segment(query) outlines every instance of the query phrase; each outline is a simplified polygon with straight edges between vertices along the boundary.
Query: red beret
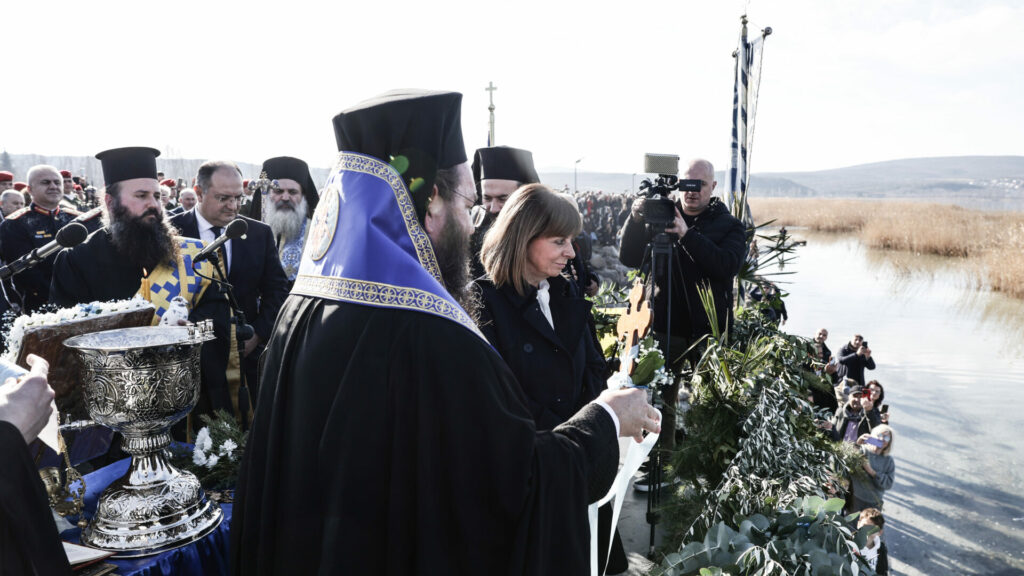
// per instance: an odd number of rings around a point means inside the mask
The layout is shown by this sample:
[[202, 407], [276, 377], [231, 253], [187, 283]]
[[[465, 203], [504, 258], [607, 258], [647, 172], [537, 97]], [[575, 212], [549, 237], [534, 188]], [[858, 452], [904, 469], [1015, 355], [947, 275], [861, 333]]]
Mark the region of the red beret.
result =
[[243, 181], [243, 189], [248, 189], [249, 181], [248, 179], [244, 180]]
[[13, 186], [14, 189], [18, 191], [22, 191], [28, 187], [28, 184], [27, 184], [23, 182], [15, 182]]
[[72, 174], [70, 171], [66, 170], [61, 170], [60, 173], [63, 178], [72, 178]]
[[76, 184], [74, 186], [74, 190], [78, 191], [82, 191], [82, 187], [80, 185]]
[[176, 186], [176, 182], [173, 178], [168, 178], [161, 181], [159, 185], [170, 187], [174, 187]]
[[12, 182], [14, 177], [12, 173], [7, 171], [0, 171], [0, 182]]

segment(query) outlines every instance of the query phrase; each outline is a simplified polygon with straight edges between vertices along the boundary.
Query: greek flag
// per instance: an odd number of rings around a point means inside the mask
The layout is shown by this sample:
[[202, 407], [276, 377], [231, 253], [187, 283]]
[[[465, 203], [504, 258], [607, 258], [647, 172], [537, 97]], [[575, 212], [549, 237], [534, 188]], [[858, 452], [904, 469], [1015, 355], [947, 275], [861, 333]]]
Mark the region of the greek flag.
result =
[[754, 125], [760, 76], [761, 54], [764, 38], [771, 34], [771, 28], [765, 28], [760, 36], [750, 41], [747, 34], [747, 20], [745, 14], [742, 19], [742, 28], [738, 47], [735, 53], [735, 75], [732, 124], [731, 161], [728, 177], [727, 200], [732, 213], [749, 227], [754, 226], [747, 201], [747, 194], [749, 174], [749, 163], [753, 140]]

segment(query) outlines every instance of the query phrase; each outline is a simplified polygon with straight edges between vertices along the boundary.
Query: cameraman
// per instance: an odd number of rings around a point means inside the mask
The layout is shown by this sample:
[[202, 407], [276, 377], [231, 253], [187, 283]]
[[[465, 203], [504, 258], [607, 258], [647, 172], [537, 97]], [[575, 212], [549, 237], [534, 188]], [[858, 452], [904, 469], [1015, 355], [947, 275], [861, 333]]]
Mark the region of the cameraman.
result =
[[[731, 314], [733, 299], [733, 282], [747, 253], [745, 226], [730, 214], [725, 204], [712, 194], [717, 183], [714, 179], [714, 168], [708, 160], [696, 159], [690, 162], [682, 179], [703, 181], [699, 191], [672, 191], [668, 196], [676, 205], [675, 220], [665, 231], [672, 236], [672, 267], [671, 294], [667, 294], [669, 279], [650, 274], [651, 262], [647, 247], [657, 231], [644, 224], [643, 197], [634, 201], [630, 216], [623, 227], [619, 256], [621, 262], [628, 267], [639, 268], [648, 275], [648, 294], [652, 296], [653, 325], [656, 337], [664, 351], [668, 342], [668, 309], [671, 302], [671, 358], [666, 359], [677, 376], [682, 368], [683, 353], [699, 338], [712, 332], [698, 293], [698, 287], [709, 287], [714, 300], [718, 326], [724, 333]], [[675, 426], [678, 386], [678, 381], [662, 391], [665, 409], [663, 429], [673, 430]], [[663, 434], [659, 442], [664, 450], [675, 449], [674, 434]]]

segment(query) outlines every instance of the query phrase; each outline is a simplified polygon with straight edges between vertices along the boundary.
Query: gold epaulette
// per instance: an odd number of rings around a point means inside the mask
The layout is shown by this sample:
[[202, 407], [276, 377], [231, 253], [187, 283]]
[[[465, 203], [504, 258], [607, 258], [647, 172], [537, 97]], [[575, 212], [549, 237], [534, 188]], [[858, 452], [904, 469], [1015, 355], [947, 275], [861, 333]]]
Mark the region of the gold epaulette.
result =
[[26, 206], [5, 217], [6, 220], [15, 220], [19, 218], [31, 210], [28, 206]]

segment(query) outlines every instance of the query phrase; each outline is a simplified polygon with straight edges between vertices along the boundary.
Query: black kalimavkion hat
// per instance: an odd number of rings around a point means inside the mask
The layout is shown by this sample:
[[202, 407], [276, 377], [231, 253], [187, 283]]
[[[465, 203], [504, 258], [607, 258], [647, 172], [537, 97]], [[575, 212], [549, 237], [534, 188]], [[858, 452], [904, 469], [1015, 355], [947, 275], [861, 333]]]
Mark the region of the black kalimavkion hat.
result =
[[481, 193], [481, 181], [487, 179], [513, 180], [521, 184], [538, 183], [540, 180], [534, 166], [532, 154], [530, 151], [506, 146], [497, 146], [477, 149], [474, 155], [472, 170], [478, 193]]
[[338, 150], [365, 154], [389, 163], [401, 174], [412, 196], [419, 217], [422, 221], [438, 170], [450, 168], [467, 161], [461, 127], [461, 105], [462, 97], [461, 93], [405, 89], [389, 92], [362, 102], [333, 117], [333, 123]]
[[101, 161], [104, 180], [106, 186], [129, 179], [146, 178], [157, 179], [156, 159], [160, 154], [159, 150], [146, 147], [123, 147], [104, 151], [97, 154], [96, 158]]

